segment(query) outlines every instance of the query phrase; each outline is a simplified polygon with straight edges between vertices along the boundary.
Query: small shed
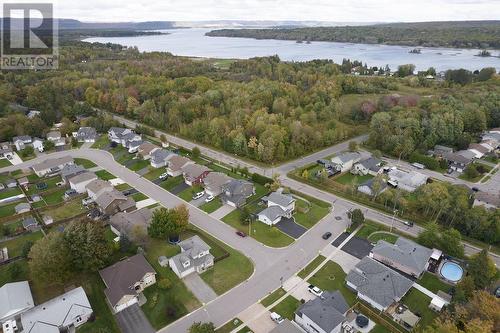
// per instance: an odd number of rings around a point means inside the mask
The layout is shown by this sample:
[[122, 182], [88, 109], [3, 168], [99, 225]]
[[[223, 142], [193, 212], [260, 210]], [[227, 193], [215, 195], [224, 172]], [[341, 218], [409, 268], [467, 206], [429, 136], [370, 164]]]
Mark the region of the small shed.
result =
[[439, 261], [442, 255], [442, 251], [434, 248], [432, 250], [432, 255], [431, 253], [430, 259], [432, 259], [436, 261]]
[[27, 203], [20, 203], [15, 206], [15, 210], [16, 214], [20, 214], [22, 213], [29, 212], [31, 210], [31, 206]]
[[5, 182], [5, 183], [8, 188], [12, 188], [17, 187], [17, 183], [16, 180], [12, 179], [7, 179]]
[[53, 223], [53, 218], [49, 215], [45, 215], [42, 217], [44, 225], [49, 225]]
[[446, 304], [445, 300], [438, 296], [434, 296], [436, 297], [433, 297], [429, 305], [429, 308], [437, 312], [440, 312]]
[[27, 186], [29, 185], [29, 181], [27, 177], [22, 177], [18, 179], [18, 182], [20, 186], [28, 187]]
[[158, 261], [160, 265], [160, 266], [164, 267], [168, 267], [169, 265], [169, 261], [167, 257], [165, 256], [159, 256]]
[[29, 218], [24, 219], [22, 223], [24, 229], [27, 230], [31, 230], [37, 227], [38, 224], [36, 220], [32, 217], [27, 217]]

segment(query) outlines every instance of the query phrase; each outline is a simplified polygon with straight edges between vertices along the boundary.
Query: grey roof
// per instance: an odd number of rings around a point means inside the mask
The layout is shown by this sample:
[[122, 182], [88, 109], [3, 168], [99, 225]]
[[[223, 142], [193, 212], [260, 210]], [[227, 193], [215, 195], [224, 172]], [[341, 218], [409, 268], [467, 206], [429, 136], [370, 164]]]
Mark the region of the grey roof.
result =
[[97, 136], [97, 132], [95, 128], [91, 127], [80, 127], [77, 133], [77, 138], [82, 139], [95, 139]]
[[429, 177], [423, 174], [413, 170], [409, 172], [397, 169], [392, 169], [394, 170], [390, 170], [388, 174], [391, 180], [394, 180], [398, 182], [398, 184], [404, 184], [415, 188], [420, 186], [426, 183]]
[[85, 168], [79, 165], [73, 164], [69, 164], [71, 165], [66, 165], [62, 168], [61, 173], [62, 178], [65, 179], [81, 173], [85, 171]]
[[227, 183], [222, 186], [222, 193], [221, 195], [223, 200], [234, 202], [238, 207], [245, 203], [246, 199], [254, 194], [254, 187], [252, 183], [248, 181], [239, 179], [232, 179]]
[[404, 266], [409, 267], [420, 273], [424, 271], [432, 253], [432, 250], [400, 236], [394, 244], [389, 243], [383, 240], [379, 240], [372, 250], [373, 253], [380, 255]]
[[153, 163], [158, 163], [156, 164], [162, 163], [170, 156], [176, 154], [172, 152], [172, 151], [164, 149], [156, 149], [150, 154], [152, 159]]
[[182, 167], [182, 172], [188, 176], [189, 177], [193, 178], [197, 178], [203, 174], [204, 173], [209, 171], [211, 170], [207, 167], [203, 165], [193, 164], [189, 164]]
[[270, 333], [303, 333], [304, 331], [300, 329], [289, 320], [285, 319], [284, 321], [269, 332]]
[[86, 317], [92, 313], [92, 308], [83, 288], [79, 287], [64, 294], [52, 299], [29, 310], [21, 315], [21, 321], [25, 333], [46, 333], [59, 332], [59, 328], [64, 328], [74, 323], [79, 316]]
[[137, 254], [133, 256], [120, 261], [99, 271], [101, 277], [107, 287], [104, 292], [110, 303], [113, 307], [124, 295], [135, 295], [134, 285], [138, 282], [148, 273], [156, 273], [152, 266], [150, 265], [142, 254]]
[[21, 141], [26, 142], [28, 143], [32, 141], [32, 140], [31, 136], [25, 135], [21, 135], [23, 136], [17, 136], [13, 137], [13, 141], [15, 144], [15, 142], [20, 140]]
[[69, 177], [69, 182], [76, 184], [89, 181], [90, 180], [97, 179], [97, 177], [95, 173], [91, 172], [84, 172], [77, 175], [70, 178]]
[[15, 211], [17, 212], [25, 210], [28, 210], [28, 212], [31, 208], [30, 204], [26, 203], [19, 203], [19, 204], [15, 206]]
[[29, 308], [35, 306], [33, 300], [28, 281], [20, 281], [22, 282], [5, 283], [0, 289], [0, 319], [11, 315], [13, 311]]
[[124, 212], [121, 212], [114, 215], [110, 218], [110, 223], [113, 227], [119, 231], [129, 235], [132, 230], [133, 226], [140, 226], [146, 228], [149, 226], [152, 217], [152, 213], [150, 209], [145, 207], [128, 213]]
[[373, 157], [371, 157], [367, 159], [359, 162], [362, 165], [367, 169], [372, 170], [370, 171], [378, 172], [381, 168], [381, 160], [378, 159]]
[[144, 142], [139, 146], [139, 154], [144, 155], [149, 155], [153, 149], [158, 149], [160, 148], [156, 145], [150, 142], [146, 142], [148, 141]]
[[500, 207], [500, 196], [498, 193], [496, 194], [491, 193], [482, 191], [478, 191], [480, 192], [475, 193], [475, 199], [486, 203], [498, 207], [496, 208]]
[[471, 158], [468, 158], [460, 154], [456, 153], [445, 153], [443, 156], [447, 161], [462, 164], [467, 164], [471, 163]]
[[[181, 246], [182, 252], [176, 255], [171, 258], [178, 271], [182, 273], [183, 272], [194, 267], [200, 266], [202, 264], [208, 261], [213, 262], [214, 258], [212, 254], [208, 254], [201, 257], [198, 257], [199, 254], [210, 250], [210, 246], [209, 246], [197, 235], [194, 236], [181, 242], [177, 245]], [[190, 264], [189, 266], [185, 267], [182, 263], [187, 260], [189, 260]]]
[[435, 145], [434, 150], [434, 152], [447, 153], [451, 153], [453, 152], [453, 148], [445, 146], [439, 145]]
[[368, 297], [384, 307], [387, 307], [395, 301], [400, 299], [406, 294], [413, 284], [411, 280], [384, 265], [369, 257], [364, 257], [347, 275], [346, 280], [355, 286], [358, 292]]
[[206, 189], [213, 190], [222, 190], [222, 186], [230, 181], [232, 178], [223, 173], [219, 172], [210, 172], [205, 178], [203, 181], [206, 188]]
[[103, 179], [97, 179], [92, 181], [86, 185], [86, 189], [91, 192], [96, 193], [103, 189], [111, 190], [115, 189], [114, 188], [110, 182], [102, 180]]
[[258, 215], [262, 215], [266, 216], [269, 220], [273, 221], [277, 219], [278, 217], [282, 217], [285, 216], [285, 211], [279, 206], [270, 206], [261, 211]]
[[11, 184], [17, 185], [17, 181], [15, 179], [9, 178], [10, 179], [6, 179], [5, 182], [6, 185], [13, 185]]
[[61, 137], [61, 132], [59, 131], [51, 131], [49, 132], [48, 132], [46, 136], [48, 140], [49, 139], [57, 139]]
[[73, 158], [69, 156], [62, 156], [64, 157], [48, 159], [38, 164], [37, 164], [32, 167], [34, 171], [41, 171], [58, 167], [63, 166], [67, 164], [73, 164], [74, 162]]
[[22, 223], [23, 227], [27, 229], [27, 228], [35, 226], [38, 224], [36, 220], [32, 217], [28, 217], [24, 219]]
[[118, 127], [111, 127], [108, 131], [108, 133], [113, 133], [118, 136], [123, 134], [126, 131], [130, 129]]
[[345, 152], [332, 158], [332, 162], [334, 159], [338, 159], [343, 163], [345, 163], [354, 160], [359, 159], [361, 156], [361, 154], [357, 152]]
[[[372, 190], [372, 186], [375, 178], [370, 178], [365, 182], [358, 186], [366, 186]], [[387, 184], [384, 182], [382, 182], [380, 191], [381, 191], [387, 187]]]
[[322, 296], [314, 299], [303, 304], [298, 308], [297, 313], [300, 317], [302, 313], [309, 318], [318, 326], [326, 332], [330, 332], [345, 320], [345, 314], [349, 308], [347, 303], [342, 294], [338, 291], [328, 292], [330, 291], [325, 291]]
[[179, 170], [188, 163], [194, 163], [189, 159], [183, 156], [178, 155], [174, 155], [176, 156], [171, 157], [168, 162], [168, 168], [175, 172]]
[[122, 211], [135, 206], [135, 201], [130, 197], [125, 196], [124, 194], [114, 188], [113, 190], [104, 192], [99, 195], [94, 199], [96, 203], [100, 208], [105, 209], [112, 203], [116, 200], [123, 201], [118, 205]]
[[462, 151], [458, 151], [456, 154], [460, 155], [466, 158], [467, 159], [471, 160], [475, 158], [477, 156], [474, 153], [468, 150], [460, 150]]
[[272, 192], [271, 194], [261, 199], [268, 202], [272, 202], [281, 206], [285, 207], [295, 201], [295, 200], [291, 195], [287, 195], [280, 193], [276, 192]]

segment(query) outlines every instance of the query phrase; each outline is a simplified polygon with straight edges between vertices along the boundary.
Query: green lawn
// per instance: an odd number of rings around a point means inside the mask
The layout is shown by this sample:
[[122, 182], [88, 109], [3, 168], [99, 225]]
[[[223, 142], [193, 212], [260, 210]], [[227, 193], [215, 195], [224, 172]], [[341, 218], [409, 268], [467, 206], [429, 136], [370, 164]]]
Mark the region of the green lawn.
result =
[[100, 170], [96, 172], [95, 171], [96, 176], [97, 176], [101, 179], [107, 181], [105, 180], [109, 180], [117, 178], [117, 177], [112, 174], [106, 170]]
[[0, 199], [4, 199], [16, 196], [23, 193], [21, 189], [18, 187], [14, 188], [7, 189], [0, 191]]
[[9, 255], [9, 257], [13, 257], [20, 256], [22, 253], [22, 249], [25, 243], [29, 241], [35, 242], [37, 240], [43, 237], [43, 235], [41, 231], [36, 231], [38, 232], [29, 233], [11, 240], [6, 241], [0, 243], [0, 247], [7, 247]]
[[431, 298], [419, 291], [412, 287], [409, 292], [402, 298], [401, 302], [407, 306], [413, 313], [421, 317], [421, 319], [417, 326], [421, 328], [428, 326], [437, 316], [438, 314], [429, 308], [429, 305], [431, 301]]
[[95, 163], [87, 159], [79, 158], [74, 158], [75, 164], [79, 165], [85, 168], [85, 169], [89, 169], [97, 166]]
[[312, 227], [329, 213], [330, 211], [329, 207], [321, 206], [314, 202], [310, 202], [308, 205], [305, 201], [298, 199], [296, 202], [296, 207], [294, 215], [295, 221], [299, 224], [309, 229]]
[[294, 314], [301, 304], [299, 300], [298, 300], [292, 296], [288, 295], [286, 298], [273, 308], [269, 311], [278, 313], [281, 316], [290, 320], [293, 320], [295, 316]]
[[143, 176], [145, 178], [149, 180], [153, 180], [158, 179], [160, 175], [166, 172], [166, 169], [164, 168], [156, 168], [150, 167], [150, 171]]
[[344, 185], [350, 185], [354, 183], [358, 184], [362, 184], [367, 181], [373, 178], [373, 176], [371, 175], [354, 175], [349, 172], [347, 172], [333, 179], [337, 182]]
[[286, 291], [282, 288], [281, 287], [277, 289], [260, 301], [261, 304], [265, 307], [267, 307], [275, 302], [280, 298], [286, 294]]
[[138, 192], [131, 196], [136, 202], [141, 201], [147, 199], [148, 199], [148, 197], [142, 193], [140, 192]]
[[385, 327], [379, 324], [376, 324], [374, 328], [369, 332], [372, 333], [391, 333], [391, 331]]
[[70, 201], [59, 207], [53, 209], [49, 209], [42, 212], [42, 215], [48, 215], [52, 217], [54, 221], [57, 221], [75, 216], [87, 210], [81, 204], [81, 199], [76, 199], [71, 201]]
[[4, 158], [0, 159], [0, 168], [1, 168], [5, 167], [10, 166], [12, 165], [10, 161], [8, 159]]
[[397, 240], [399, 237], [399, 236], [384, 232], [380, 233], [374, 234], [367, 238], [370, 242], [375, 243], [376, 243], [380, 240], [385, 240], [386, 242], [394, 244]]
[[64, 194], [66, 190], [67, 189], [61, 188], [63, 189], [58, 190], [46, 195], [42, 195], [42, 197], [48, 205], [50, 205], [62, 202], [64, 201]]
[[132, 188], [129, 184], [125, 183], [121, 183], [123, 184], [120, 184], [116, 186], [115, 187], [116, 190], [120, 191], [124, 191]]
[[297, 274], [300, 278], [304, 279], [305, 278], [317, 267], [327, 258], [323, 257], [325, 256], [319, 255], [312, 261], [303, 269]]
[[492, 167], [483, 163], [481, 163], [477, 162], [476, 165], [480, 165], [484, 167], [485, 171], [484, 173], [480, 174], [477, 175], [479, 176], [472, 178], [468, 177], [464, 171], [459, 177], [461, 179], [472, 182], [477, 182], [485, 175], [492, 170]]
[[242, 321], [238, 318], [234, 318], [222, 326], [215, 330], [217, 331], [214, 332], [219, 333], [229, 333], [231, 332], [240, 325], [241, 325]]
[[181, 184], [184, 180], [183, 176], [181, 174], [180, 176], [174, 177], [170, 177], [165, 181], [164, 181], [159, 185], [163, 188], [168, 191], [170, 191], [177, 186]]
[[216, 198], [210, 202], [202, 204], [199, 208], [209, 214], [215, 211], [221, 207], [224, 206], [219, 198]]
[[128, 165], [128, 168], [132, 170], [137, 172], [138, 171], [149, 166], [150, 165], [150, 161], [146, 160], [141, 160], [137, 159], [130, 165]]
[[106, 147], [110, 142], [107, 135], [101, 135], [98, 139], [91, 147], [91, 148], [102, 149]]
[[21, 202], [26, 202], [24, 201], [19, 201], [13, 203], [1, 206], [0, 207], [0, 218], [3, 217], [5, 217], [15, 215], [15, 206]]
[[360, 229], [356, 234], [356, 236], [361, 238], [368, 239], [369, 236], [374, 232], [380, 231], [384, 231], [387, 229], [383, 227], [383, 226], [376, 223], [372, 223], [371, 221], [365, 221], [361, 228]]
[[[251, 232], [250, 236], [254, 238], [258, 241], [268, 246], [273, 247], [285, 247], [293, 243], [294, 239], [283, 233], [278, 229], [274, 227], [269, 226], [259, 221], [255, 221], [251, 223]], [[249, 234], [249, 226], [242, 224], [242, 214], [241, 210], [237, 209], [222, 218], [222, 221], [228, 224], [234, 228], [245, 233]]]
[[452, 288], [452, 286], [446, 283], [441, 280], [435, 275], [431, 273], [427, 272], [425, 272], [421, 279], [416, 282], [422, 286], [426, 288], [434, 293], [436, 293], [440, 290], [446, 293], [448, 293]]
[[308, 282], [324, 290], [330, 291], [339, 290], [345, 298], [348, 304], [351, 305], [355, 304], [356, 295], [346, 287], [345, 280], [346, 274], [338, 264], [332, 261], [328, 261], [323, 267], [308, 280]]
[[[30, 183], [27, 193], [30, 195], [42, 193], [52, 189], [57, 188], [57, 183], [62, 181], [62, 178], [59, 176], [55, 176], [50, 178], [45, 178], [41, 180], [39, 180], [35, 183]], [[36, 185], [37, 184], [42, 184], [44, 183], [48, 186], [44, 189], [38, 189]]]
[[201, 191], [202, 189], [201, 187], [197, 186], [195, 187], [188, 187], [176, 195], [185, 201], [188, 202], [190, 202], [191, 201], [194, 194]]

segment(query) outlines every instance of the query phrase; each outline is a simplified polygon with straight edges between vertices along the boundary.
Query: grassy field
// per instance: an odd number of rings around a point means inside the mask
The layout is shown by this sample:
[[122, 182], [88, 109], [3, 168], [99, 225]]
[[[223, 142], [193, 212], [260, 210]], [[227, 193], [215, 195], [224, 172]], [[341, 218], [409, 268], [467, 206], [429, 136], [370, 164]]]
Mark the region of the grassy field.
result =
[[5, 217], [15, 215], [15, 206], [22, 202], [26, 202], [24, 200], [22, 201], [20, 201], [5, 205], [1, 206], [0, 207], [0, 218], [3, 217]]
[[300, 278], [304, 279], [306, 277], [327, 258], [323, 257], [325, 256], [319, 255], [312, 261], [303, 269], [297, 274]]
[[[57, 188], [57, 183], [62, 181], [62, 179], [59, 175], [54, 177], [48, 178], [43, 178], [45, 179], [39, 181], [35, 184], [31, 184], [29, 185], [27, 193], [30, 195], [42, 193], [52, 189]], [[43, 189], [38, 189], [36, 185], [37, 184], [43, 184], [44, 182], [47, 186], [47, 187]]]
[[61, 188], [63, 189], [58, 190], [46, 195], [42, 195], [42, 197], [45, 201], [47, 205], [51, 205], [65, 201], [64, 200], [64, 194], [66, 190], [67, 189]]
[[121, 183], [123, 184], [120, 184], [116, 186], [115, 185], [116, 190], [120, 191], [124, 191], [132, 188], [129, 184], [125, 183]]
[[92, 148], [98, 149], [102, 149], [109, 145], [110, 142], [107, 135], [101, 135], [98, 139], [91, 147]]
[[425, 272], [421, 279], [417, 283], [426, 288], [434, 293], [436, 293], [440, 290], [446, 293], [448, 293], [452, 288], [452, 286], [446, 283], [441, 280], [435, 275], [431, 273], [427, 272]]
[[278, 288], [278, 289], [274, 291], [259, 302], [264, 306], [267, 307], [275, 302], [280, 298], [286, 294], [286, 291], [282, 288]]
[[170, 191], [177, 186], [181, 184], [184, 180], [183, 175], [175, 177], [170, 177], [165, 181], [160, 184], [161, 187], [168, 191]]
[[10, 161], [8, 159], [4, 158], [0, 159], [0, 168], [1, 168], [5, 167], [10, 166], [12, 165]]
[[85, 169], [89, 169], [97, 166], [95, 163], [87, 159], [79, 158], [74, 158], [75, 164], [79, 165], [85, 168]]
[[415, 314], [422, 317], [417, 326], [421, 328], [428, 326], [437, 316], [437, 313], [430, 309], [429, 305], [431, 301], [431, 298], [419, 291], [412, 287], [409, 292], [405, 295], [401, 301], [404, 304]]
[[210, 202], [202, 204], [199, 208], [209, 214], [215, 211], [221, 207], [224, 206], [219, 198], [216, 198]]
[[399, 236], [384, 232], [380, 233], [374, 234], [367, 238], [370, 242], [375, 243], [376, 243], [380, 240], [383, 240], [389, 243], [390, 243], [394, 244], [397, 240], [399, 237]]
[[[273, 247], [284, 247], [290, 245], [295, 241], [292, 238], [285, 234], [275, 227], [269, 226], [259, 221], [255, 221], [251, 223], [251, 231], [250, 236], [254, 238], [258, 241], [268, 246]], [[245, 233], [249, 234], [249, 226], [242, 224], [243, 218], [241, 210], [237, 209], [222, 218], [222, 221], [228, 224], [234, 228]]]
[[0, 199], [4, 199], [16, 196], [23, 193], [21, 189], [17, 187], [15, 188], [6, 189], [1, 191], [0, 192]]
[[139, 193], [136, 193], [131, 196], [136, 202], [141, 201], [147, 199], [148, 199], [148, 197], [142, 193], [141, 192], [137, 192]]
[[132, 170], [137, 172], [138, 171], [149, 166], [150, 164], [151, 163], [147, 160], [142, 160], [136, 159], [132, 164], [128, 165], [128, 168]]
[[36, 231], [38, 232], [29, 233], [11, 240], [6, 241], [0, 243], [0, 247], [7, 247], [9, 256], [12, 258], [21, 255], [24, 244], [30, 241], [34, 242], [39, 239], [43, 237], [42, 231]]
[[201, 187], [197, 186], [193, 187], [188, 187], [176, 195], [185, 201], [188, 202], [190, 202], [191, 201], [194, 194], [203, 190]]
[[301, 304], [299, 300], [298, 300], [292, 296], [289, 295], [282, 301], [270, 310], [272, 311], [270, 312], [275, 312], [277, 313], [284, 318], [286, 318], [290, 320], [293, 320], [295, 316], [294, 314]]
[[57, 221], [75, 216], [87, 210], [81, 204], [81, 199], [77, 199], [68, 202], [61, 206], [56, 208], [43, 211], [42, 215], [48, 215], [52, 217], [54, 221]]
[[166, 169], [164, 168], [156, 168], [150, 167], [150, 171], [143, 176], [145, 178], [149, 180], [153, 180], [158, 179], [160, 175], [166, 172]]
[[242, 321], [238, 318], [234, 318], [222, 326], [215, 330], [217, 331], [214, 332], [219, 333], [229, 333], [231, 332], [240, 325], [241, 325]]
[[373, 176], [369, 175], [363, 175], [365, 176], [359, 175], [354, 175], [349, 172], [345, 173], [332, 179], [337, 182], [344, 185], [350, 185], [354, 183], [358, 184], [362, 184], [367, 181], [373, 178]]
[[296, 202], [296, 207], [294, 215], [295, 221], [299, 224], [309, 229], [312, 227], [330, 212], [330, 207], [327, 203], [321, 204], [321, 205], [314, 201], [306, 202], [304, 200], [298, 199]]
[[345, 280], [346, 274], [339, 265], [332, 261], [328, 261], [323, 267], [308, 280], [308, 282], [324, 290], [330, 291], [339, 290], [342, 294], [346, 300], [349, 305], [353, 305], [355, 303], [356, 295], [346, 287]]
[[106, 170], [100, 170], [94, 173], [101, 179], [104, 180], [109, 180], [117, 178], [117, 177], [112, 174]]

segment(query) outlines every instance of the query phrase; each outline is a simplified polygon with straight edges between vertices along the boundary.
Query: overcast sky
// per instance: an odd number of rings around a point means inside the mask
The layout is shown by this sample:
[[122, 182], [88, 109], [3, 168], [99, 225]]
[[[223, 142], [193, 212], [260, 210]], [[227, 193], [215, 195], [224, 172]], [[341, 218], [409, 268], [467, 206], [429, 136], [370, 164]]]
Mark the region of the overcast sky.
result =
[[[349, 22], [379, 22], [455, 20], [469, 20], [500, 19], [500, 0], [155, 0], [57, 0], [55, 17], [72, 18], [84, 21], [97, 21], [104, 22], [166, 20], [179, 21], [224, 20], [307, 20]], [[36, 2], [51, 1], [41, 0]]]

